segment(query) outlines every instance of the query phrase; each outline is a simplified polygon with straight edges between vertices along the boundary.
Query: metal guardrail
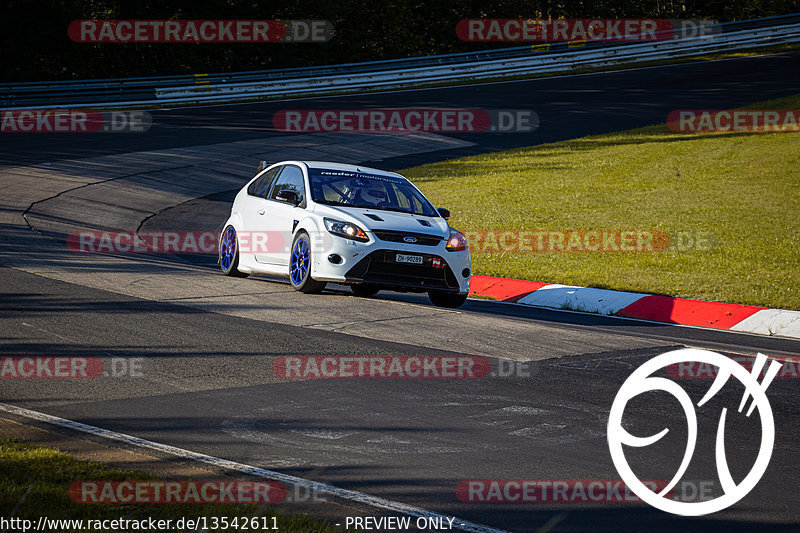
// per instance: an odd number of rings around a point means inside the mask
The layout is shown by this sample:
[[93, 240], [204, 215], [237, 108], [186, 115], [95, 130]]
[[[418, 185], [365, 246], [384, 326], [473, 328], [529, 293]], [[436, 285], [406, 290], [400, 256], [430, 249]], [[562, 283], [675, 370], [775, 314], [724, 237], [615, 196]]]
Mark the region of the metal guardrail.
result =
[[536, 73], [570, 71], [626, 63], [633, 63], [757, 47], [788, 42], [800, 42], [800, 23], [787, 28], [746, 31], [743, 35], [717, 36], [700, 43], [698, 39], [630, 45], [621, 49], [614, 47], [599, 50], [579, 51], [529, 58], [495, 60], [435, 67], [413, 68], [374, 73], [305, 78], [281, 81], [235, 84], [226, 84], [156, 89], [156, 98], [163, 103], [186, 103], [231, 101], [269, 96], [303, 95], [336, 92], [345, 93], [377, 88], [406, 88], [427, 84], [504, 78]]
[[633, 63], [800, 42], [800, 14], [710, 25], [714, 32], [708, 37], [634, 43], [590, 42], [576, 50], [573, 43], [551, 43], [546, 52], [535, 52], [528, 46], [422, 57], [325, 66], [219, 74], [182, 75], [178, 76], [34, 83], [0, 84], [0, 104], [5, 108], [49, 108], [73, 106], [106, 107], [232, 101], [266, 97], [354, 92], [372, 88], [405, 88], [427, 84], [510, 77], [543, 72], [563, 72], [626, 63]]

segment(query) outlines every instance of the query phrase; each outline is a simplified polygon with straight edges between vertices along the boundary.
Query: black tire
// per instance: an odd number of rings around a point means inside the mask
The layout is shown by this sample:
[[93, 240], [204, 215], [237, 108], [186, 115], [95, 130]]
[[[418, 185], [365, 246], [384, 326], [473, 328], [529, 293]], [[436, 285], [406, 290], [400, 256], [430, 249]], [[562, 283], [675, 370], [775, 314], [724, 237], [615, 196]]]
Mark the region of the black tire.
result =
[[[289, 270], [290, 268], [290, 283], [295, 290], [308, 294], [321, 292], [328, 283], [314, 280], [311, 276], [312, 253], [309, 236], [305, 231], [301, 231], [295, 236], [290, 253]], [[300, 265], [299, 255], [302, 255], [306, 258], [302, 260], [305, 265], [304, 271], [295, 275], [295, 267]], [[302, 241], [305, 241], [305, 251], [300, 254], [300, 248], [302, 248]], [[299, 256], [294, 256], [297, 250]]]
[[439, 307], [452, 308], [457, 308], [464, 304], [469, 294], [456, 293], [434, 290], [432, 290], [427, 293], [432, 304]]
[[374, 296], [376, 294], [381, 290], [379, 286], [372, 284], [357, 284], [349, 286], [354, 294], [359, 297], [364, 297], [366, 298]]
[[[220, 267], [224, 275], [234, 277], [245, 278], [249, 275], [238, 270], [239, 257], [238, 238], [234, 226], [227, 226], [220, 236], [220, 240], [218, 248], [219, 261]], [[230, 232], [232, 232], [232, 239], [228, 242], [234, 242], [233, 258], [229, 262], [225, 259], [231, 259], [228, 257], [223, 259], [223, 242], [226, 236]]]

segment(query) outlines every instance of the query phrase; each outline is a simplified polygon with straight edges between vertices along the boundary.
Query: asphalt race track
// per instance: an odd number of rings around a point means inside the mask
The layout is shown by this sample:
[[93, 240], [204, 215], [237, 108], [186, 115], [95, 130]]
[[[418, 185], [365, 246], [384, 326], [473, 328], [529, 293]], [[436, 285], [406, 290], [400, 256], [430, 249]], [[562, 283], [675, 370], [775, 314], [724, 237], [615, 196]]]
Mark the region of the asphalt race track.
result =
[[[287, 283], [264, 278], [230, 279], [218, 274], [214, 259], [207, 256], [82, 254], [68, 251], [63, 238], [80, 229], [220, 229], [235, 191], [252, 175], [257, 161], [302, 158], [367, 163], [387, 169], [663, 122], [672, 109], [723, 109], [796, 93], [800, 80], [800, 53], [483, 85], [317, 99], [153, 111], [154, 126], [147, 134], [3, 134], [0, 150], [0, 205], [1, 354], [19, 356], [81, 356], [136, 361], [140, 375], [105, 376], [90, 380], [3, 379], [0, 402], [397, 501], [502, 530], [519, 531], [797, 531], [800, 527], [796, 480], [800, 469], [800, 404], [794, 379], [776, 379], [767, 391], [776, 420], [775, 448], [767, 472], [752, 492], [730, 509], [702, 518], [679, 518], [640, 503], [488, 503], [459, 500], [455, 489], [463, 480], [617, 480], [605, 437], [609, 410], [619, 387], [636, 367], [656, 355], [683, 347], [707, 348], [731, 355], [799, 356], [800, 341], [665, 325], [474, 300], [457, 310], [435, 309], [421, 296], [382, 293], [375, 299], [356, 298], [340, 286], [319, 295], [296, 294]], [[271, 116], [280, 109], [413, 107], [534, 109], [541, 118], [540, 128], [529, 134], [415, 134], [372, 136], [360, 134], [280, 134], [271, 129]], [[477, 379], [280, 379], [272, 370], [277, 356], [471, 356], [488, 358], [492, 374]], [[747, 474], [760, 440], [759, 422], [733, 410], [744, 392], [733, 388], [716, 397], [700, 420], [699, 451], [685, 478], [719, 487], [713, 452], [718, 411], [728, 405], [728, 459], [735, 479]], [[684, 414], [673, 399], [653, 392], [634, 410], [628, 431], [645, 436], [670, 427], [669, 437], [630, 459], [643, 479], [670, 480], [680, 462], [687, 434]], [[686, 390], [697, 401], [712, 380], [686, 380]], [[387, 513], [362, 507], [358, 511], [376, 516]]]

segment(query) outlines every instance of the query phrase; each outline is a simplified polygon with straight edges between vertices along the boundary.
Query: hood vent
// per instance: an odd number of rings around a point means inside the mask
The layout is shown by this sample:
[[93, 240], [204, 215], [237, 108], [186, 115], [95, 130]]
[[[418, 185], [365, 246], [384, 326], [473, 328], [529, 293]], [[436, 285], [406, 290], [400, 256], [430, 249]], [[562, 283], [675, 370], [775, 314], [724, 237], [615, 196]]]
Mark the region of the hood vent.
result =
[[376, 221], [383, 221], [383, 219], [377, 215], [369, 213], [366, 213], [364, 216]]
[[426, 220], [418, 219], [416, 220], [423, 226], [427, 227], [431, 227], [431, 223]]

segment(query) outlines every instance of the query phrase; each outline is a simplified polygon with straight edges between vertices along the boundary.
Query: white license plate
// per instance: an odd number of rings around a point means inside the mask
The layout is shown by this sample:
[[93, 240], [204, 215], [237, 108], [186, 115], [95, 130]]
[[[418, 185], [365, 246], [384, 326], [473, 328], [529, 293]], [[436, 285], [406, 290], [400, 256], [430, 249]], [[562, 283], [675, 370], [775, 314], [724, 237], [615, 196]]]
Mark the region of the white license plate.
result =
[[423, 256], [414, 255], [396, 254], [396, 262], [400, 263], [421, 264], [423, 263]]

